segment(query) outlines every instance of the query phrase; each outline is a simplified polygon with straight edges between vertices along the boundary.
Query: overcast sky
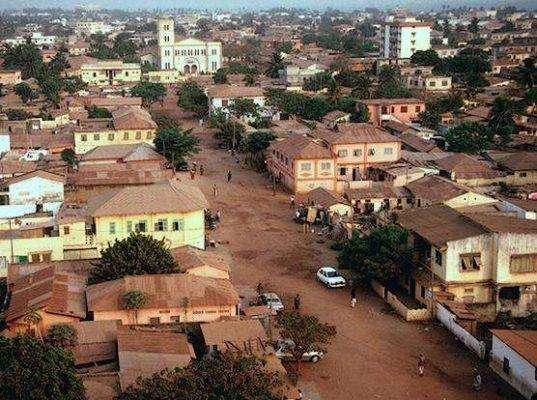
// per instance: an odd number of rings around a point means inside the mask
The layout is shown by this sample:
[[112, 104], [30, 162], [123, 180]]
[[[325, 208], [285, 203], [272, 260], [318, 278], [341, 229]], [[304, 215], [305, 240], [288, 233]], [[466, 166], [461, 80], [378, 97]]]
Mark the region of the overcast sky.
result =
[[367, 7], [389, 8], [400, 5], [414, 10], [429, 10], [433, 8], [439, 8], [443, 5], [454, 6], [466, 5], [470, 6], [515, 5], [522, 8], [537, 8], [537, 1], [533, 0], [412, 0], [295, 0], [195, 0], [117, 0], [113, 1], [103, 0], [0, 0], [0, 8], [45, 7], [73, 7], [78, 4], [85, 5], [96, 5], [105, 8], [123, 8], [127, 9], [148, 8], [167, 8], [180, 7], [184, 8], [231, 9], [264, 9], [277, 6], [314, 8], [324, 9], [329, 7], [343, 9], [355, 9]]

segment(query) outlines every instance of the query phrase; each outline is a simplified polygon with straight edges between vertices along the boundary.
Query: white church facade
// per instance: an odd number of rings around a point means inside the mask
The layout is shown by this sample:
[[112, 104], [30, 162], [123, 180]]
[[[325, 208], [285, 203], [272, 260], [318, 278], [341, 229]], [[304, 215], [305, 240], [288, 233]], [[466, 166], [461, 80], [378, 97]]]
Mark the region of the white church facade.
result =
[[195, 75], [199, 73], [213, 73], [222, 67], [222, 46], [220, 42], [199, 40], [194, 38], [190, 38], [178, 41], [175, 40], [174, 25], [174, 20], [170, 18], [157, 20], [158, 54], [158, 67], [162, 70], [177, 70], [186, 75]]

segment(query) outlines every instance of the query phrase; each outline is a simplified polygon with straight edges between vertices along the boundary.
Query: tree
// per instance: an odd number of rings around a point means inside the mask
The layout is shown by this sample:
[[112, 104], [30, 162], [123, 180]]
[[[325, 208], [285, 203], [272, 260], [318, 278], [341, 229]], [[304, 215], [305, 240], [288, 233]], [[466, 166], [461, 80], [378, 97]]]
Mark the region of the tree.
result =
[[433, 107], [426, 107], [425, 110], [418, 114], [420, 124], [428, 128], [433, 129], [437, 129], [442, 120], [441, 115], [437, 108]]
[[292, 355], [296, 365], [296, 373], [300, 374], [300, 365], [303, 355], [308, 352], [314, 350], [326, 351], [324, 346], [328, 345], [336, 334], [336, 328], [328, 324], [320, 322], [317, 317], [310, 315], [303, 315], [296, 309], [291, 311], [282, 311], [276, 316], [277, 324], [280, 335], [284, 340], [290, 341], [294, 344], [288, 349]]
[[244, 98], [236, 98], [229, 104], [227, 108], [230, 114], [239, 119], [243, 117], [250, 118], [254, 118], [259, 116], [259, 107], [252, 99]]
[[141, 82], [132, 88], [131, 93], [133, 96], [142, 98], [142, 102], [144, 107], [149, 108], [153, 103], [158, 101], [162, 102], [166, 94], [166, 89], [163, 84], [159, 83], [145, 82]]
[[32, 117], [33, 115], [29, 112], [25, 110], [19, 109], [8, 109], [4, 112], [7, 116], [9, 121], [21, 121], [26, 120]]
[[379, 75], [379, 84], [376, 93], [376, 97], [381, 98], [406, 98], [412, 96], [411, 92], [405, 87], [402, 85], [401, 81], [402, 81], [400, 73], [397, 67], [388, 65], [384, 65], [381, 69]]
[[328, 83], [327, 88], [327, 92], [328, 98], [330, 102], [331, 103], [335, 105], [339, 104], [342, 94], [342, 88], [340, 84], [340, 83], [333, 79], [331, 79]]
[[371, 78], [368, 74], [362, 73], [356, 77], [356, 79], [352, 86], [352, 95], [360, 99], [370, 99], [372, 94], [371, 89], [372, 82]]
[[228, 71], [224, 68], [220, 68], [215, 72], [213, 76], [213, 80], [215, 84], [224, 84], [228, 83], [227, 72]]
[[21, 99], [24, 104], [28, 104], [28, 102], [35, 100], [38, 96], [37, 92], [33, 89], [26, 83], [22, 82], [17, 84], [14, 87], [14, 91]]
[[411, 57], [411, 62], [416, 65], [425, 66], [434, 66], [439, 64], [442, 61], [435, 50], [430, 49], [424, 51], [420, 50], [416, 51]]
[[40, 314], [38, 309], [34, 307], [29, 307], [26, 311], [23, 317], [23, 321], [28, 325], [28, 331], [30, 331], [31, 327], [34, 326], [35, 332], [38, 337], [41, 337], [41, 333], [39, 327], [40, 322], [41, 323], [42, 319], [41, 314]]
[[26, 43], [14, 46], [5, 45], [0, 54], [3, 59], [3, 69], [10, 69], [21, 70], [22, 79], [37, 78], [43, 67], [43, 60], [40, 51], [34, 44], [29, 43]]
[[531, 58], [528, 58], [523, 61], [523, 65], [517, 68], [515, 74], [515, 79], [520, 86], [530, 89], [534, 87], [537, 82], [537, 68], [535, 65], [535, 57]]
[[28, 335], [20, 335], [10, 339], [0, 337], [0, 363], [2, 367], [0, 373], [0, 398], [5, 399], [34, 400], [85, 400], [83, 382], [76, 376], [73, 356], [71, 351], [47, 343]]
[[65, 323], [53, 325], [49, 328], [45, 337], [45, 342], [53, 346], [61, 347], [66, 348], [73, 347], [77, 344], [78, 340], [78, 336], [77, 332], [73, 326]]
[[81, 90], [84, 90], [87, 86], [87, 85], [80, 77], [77, 76], [73, 77], [63, 78], [63, 84], [64, 88], [68, 93], [72, 95]]
[[99, 107], [92, 105], [88, 110], [88, 118], [93, 119], [101, 119], [112, 118], [112, 114], [109, 110], [105, 108]]
[[307, 91], [312, 91], [316, 92], [326, 88], [329, 86], [330, 82], [334, 80], [331, 73], [327, 71], [323, 71], [316, 74], [309, 78], [305, 79], [303, 86], [303, 89]]
[[370, 115], [369, 110], [367, 106], [363, 104], [360, 104], [357, 111], [356, 116], [356, 122], [363, 123], [368, 123], [370, 120]]
[[77, 161], [77, 157], [74, 150], [70, 148], [66, 148], [61, 151], [61, 158], [64, 162], [70, 166], [72, 166], [76, 165]]
[[195, 82], [187, 81], [180, 86], [178, 90], [178, 106], [186, 110], [194, 112], [198, 117], [202, 117], [206, 115], [208, 111], [208, 99], [205, 93], [202, 88], [198, 86]]
[[492, 133], [497, 135], [501, 138], [501, 142], [505, 144], [509, 141], [509, 136], [516, 132], [515, 120], [515, 116], [522, 114], [523, 112], [521, 104], [512, 100], [508, 97], [504, 95], [496, 97], [492, 105], [489, 118], [488, 125]]
[[64, 71], [70, 67], [68, 60], [69, 55], [67, 47], [63, 43], [58, 50], [56, 54], [48, 64], [49, 69], [55, 74], [59, 74]]
[[465, 85], [466, 93], [469, 98], [473, 98], [480, 90], [482, 88], [488, 86], [489, 82], [484, 76], [483, 74], [475, 72], [469, 72], [463, 76], [463, 81]]
[[245, 127], [240, 122], [229, 120], [224, 121], [226, 122], [219, 123], [218, 127], [218, 131], [215, 132], [214, 137], [221, 142], [224, 147], [230, 149], [235, 149], [241, 145], [245, 131]]
[[246, 86], [250, 87], [255, 85], [256, 81], [254, 74], [249, 73], [247, 74], [246, 74], [244, 78], [244, 82]]
[[263, 171], [265, 167], [265, 162], [264, 151], [268, 148], [270, 144], [276, 137], [272, 132], [268, 131], [254, 131], [246, 137], [243, 141], [241, 145], [242, 150], [247, 153], [248, 157], [247, 159], [251, 165], [258, 169], [258, 171]]
[[345, 242], [337, 260], [340, 267], [351, 269], [357, 281], [367, 284], [373, 279], [388, 285], [392, 285], [398, 276], [406, 269], [410, 268], [406, 261], [410, 258], [410, 253], [411, 249], [408, 245], [408, 231], [394, 224], [388, 224], [381, 227], [373, 228], [368, 235], [362, 236], [356, 231], [352, 233], [352, 237]]
[[445, 137], [448, 146], [448, 150], [451, 151], [473, 154], [478, 154], [488, 149], [494, 136], [488, 127], [477, 122], [464, 122], [456, 127], [452, 128], [446, 132]]
[[[88, 278], [88, 284], [95, 284], [112, 280], [119, 279], [125, 276], [134, 275], [156, 274], [177, 273], [179, 269], [171, 253], [163, 240], [157, 240], [148, 235], [140, 233], [131, 233], [131, 235], [125, 239], [119, 240], [116, 239], [112, 245], [109, 244], [107, 248], [101, 251], [101, 258], [98, 264], [90, 270]], [[140, 226], [136, 229], [142, 229]]]
[[266, 72], [265, 72], [267, 76], [274, 79], [279, 78], [279, 71], [284, 69], [285, 68], [285, 64], [283, 60], [283, 58], [279, 52], [274, 52], [276, 53], [273, 53], [268, 65]]
[[55, 107], [59, 107], [61, 98], [60, 97], [60, 93], [63, 87], [63, 82], [61, 78], [57, 75], [51, 74], [47, 74], [43, 79], [39, 80], [41, 91], [47, 100], [52, 103]]
[[193, 400], [218, 398], [220, 400], [240, 400], [244, 399], [259, 400], [279, 400], [283, 398], [284, 382], [278, 373], [271, 372], [265, 367], [265, 362], [255, 357], [228, 352], [211, 358], [207, 357], [199, 358], [186, 367], [163, 371], [146, 378], [138, 378], [136, 386], [131, 386], [118, 396], [116, 400]]
[[468, 27], [468, 31], [474, 35], [475, 35], [479, 32], [480, 28], [479, 23], [479, 19], [476, 17], [474, 17], [471, 21]]
[[134, 320], [135, 324], [138, 324], [138, 310], [142, 308], [146, 305], [148, 301], [148, 297], [146, 293], [142, 291], [136, 290], [131, 290], [133, 291], [128, 291], [123, 294], [123, 298], [126, 310], [132, 310], [134, 313]]
[[164, 155], [169, 162], [177, 169], [182, 167], [187, 164], [185, 157], [195, 154], [199, 152], [199, 138], [193, 135], [191, 129], [187, 130], [182, 130], [179, 128], [159, 128], [157, 130], [154, 142], [156, 149], [160, 154]]

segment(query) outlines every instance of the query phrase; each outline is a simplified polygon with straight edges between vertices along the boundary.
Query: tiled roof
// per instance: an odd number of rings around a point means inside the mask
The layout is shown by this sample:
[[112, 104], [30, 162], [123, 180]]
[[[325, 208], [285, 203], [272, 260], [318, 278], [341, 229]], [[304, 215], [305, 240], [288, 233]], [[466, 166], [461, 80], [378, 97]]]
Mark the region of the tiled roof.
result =
[[492, 329], [491, 333], [520, 355], [522, 358], [526, 359], [529, 363], [535, 367], [537, 367], [537, 331], [533, 330], [524, 330]]
[[399, 137], [404, 144], [416, 151], [424, 152], [428, 152], [432, 150], [437, 149], [436, 143], [432, 140], [428, 140], [421, 138], [415, 134], [409, 133], [404, 133]]
[[112, 112], [113, 123], [116, 130], [155, 129], [157, 128], [157, 124], [153, 120], [150, 114], [144, 109], [137, 107], [124, 106]]
[[434, 162], [432, 163], [440, 169], [451, 173], [455, 173], [456, 178], [464, 178], [468, 179], [475, 178], [495, 178], [502, 175], [499, 171], [495, 170], [484, 161], [475, 158], [466, 154], [460, 153], [453, 153], [455, 154], [432, 161]]
[[276, 150], [285, 155], [291, 160], [304, 159], [331, 159], [333, 156], [330, 150], [320, 143], [311, 138], [298, 135], [271, 143], [271, 149]]
[[124, 187], [118, 190], [112, 190], [91, 198], [88, 202], [88, 212], [90, 216], [97, 217], [120, 215], [141, 215], [176, 212], [183, 213], [202, 210], [208, 207], [208, 202], [200, 189], [187, 183], [174, 180], [157, 183], [149, 185]]
[[230, 272], [229, 266], [222, 263], [208, 262], [203, 259], [203, 252], [200, 250], [191, 246], [184, 246], [176, 248], [170, 250], [174, 258], [177, 262], [182, 273], [192, 269], [207, 266], [226, 272]]
[[326, 129], [317, 129], [311, 132], [310, 135], [321, 139], [332, 145], [337, 144], [373, 143], [388, 143], [399, 142], [401, 140], [385, 131], [370, 124], [362, 123], [345, 123], [338, 125], [337, 131], [333, 131]]
[[445, 178], [435, 175], [427, 175], [423, 177], [407, 184], [406, 187], [415, 197], [425, 199], [434, 203], [447, 201], [462, 195], [468, 192], [468, 190], [461, 186]]
[[238, 294], [229, 280], [203, 277], [187, 274], [164, 274], [162, 275], [149, 275], [129, 276], [119, 279], [89, 286], [86, 291], [88, 310], [96, 312], [124, 310], [123, 294], [128, 291], [139, 290], [147, 294], [149, 300], [143, 309], [154, 309], [183, 308], [184, 298], [188, 299], [189, 307], [218, 306], [231, 306], [238, 303]]
[[85, 276], [55, 272], [54, 267], [48, 267], [25, 276], [19, 279], [14, 282], [9, 306], [6, 313], [6, 321], [9, 322], [24, 315], [29, 308], [43, 309], [49, 313], [71, 316], [79, 318], [85, 318], [86, 312], [84, 292], [85, 284]]
[[501, 160], [500, 163], [503, 166], [513, 171], [537, 170], [537, 152], [523, 152], [513, 154]]
[[81, 156], [81, 162], [87, 161], [104, 160], [115, 160], [120, 159], [124, 161], [159, 160], [164, 160], [163, 156], [156, 152], [154, 147], [144, 142], [139, 143], [97, 146]]
[[62, 183], [65, 183], [65, 177], [60, 175], [55, 174], [44, 170], [38, 170], [21, 175], [19, 175], [10, 179], [5, 184], [10, 185], [21, 182], [25, 180], [34, 178], [35, 177], [43, 178], [44, 179]]
[[320, 205], [324, 207], [330, 207], [336, 204], [344, 204], [348, 205], [350, 202], [338, 194], [331, 192], [326, 189], [318, 187], [314, 189], [307, 193], [307, 199], [314, 202], [315, 205]]
[[234, 346], [243, 350], [245, 343], [253, 342], [259, 339], [264, 342], [267, 338], [265, 331], [260, 321], [255, 319], [247, 319], [249, 320], [225, 321], [221, 321], [206, 323], [200, 325], [206, 347], [207, 346], [217, 345], [221, 351], [226, 351], [226, 342], [230, 343], [231, 349]]
[[207, 94], [209, 98], [236, 98], [251, 97], [249, 98], [258, 97], [264, 97], [264, 90], [259, 87], [236, 86], [228, 85], [217, 85], [212, 87], [207, 90]]
[[413, 98], [395, 98], [391, 99], [383, 98], [378, 99], [369, 99], [359, 100], [359, 103], [367, 105], [382, 105], [403, 104], [424, 104], [424, 101], [419, 99]]

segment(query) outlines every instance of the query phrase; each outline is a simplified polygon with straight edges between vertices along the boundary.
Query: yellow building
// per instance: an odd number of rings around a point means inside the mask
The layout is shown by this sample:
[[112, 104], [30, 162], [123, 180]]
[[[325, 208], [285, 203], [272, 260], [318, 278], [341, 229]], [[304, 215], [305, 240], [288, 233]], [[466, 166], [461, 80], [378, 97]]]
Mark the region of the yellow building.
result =
[[100, 119], [90, 119], [82, 121], [74, 132], [75, 150], [76, 154], [83, 154], [98, 146], [102, 146], [118, 144], [133, 144], [142, 142], [153, 144], [154, 139], [157, 126], [147, 111], [140, 107], [122, 107], [112, 112], [112, 118]]
[[108, 86], [119, 85], [125, 83], [139, 82], [141, 78], [141, 68], [139, 64], [133, 63], [124, 63], [120, 60], [108, 60], [106, 61], [100, 61], [82, 64], [79, 71], [80, 78], [86, 83], [90, 85]]

